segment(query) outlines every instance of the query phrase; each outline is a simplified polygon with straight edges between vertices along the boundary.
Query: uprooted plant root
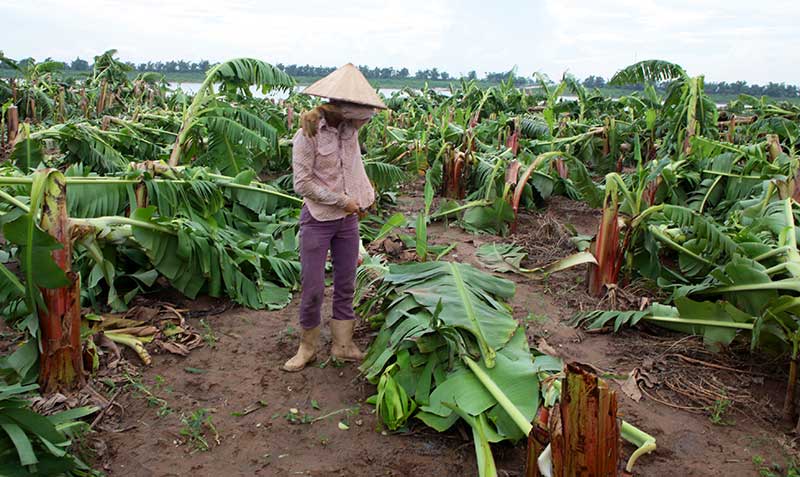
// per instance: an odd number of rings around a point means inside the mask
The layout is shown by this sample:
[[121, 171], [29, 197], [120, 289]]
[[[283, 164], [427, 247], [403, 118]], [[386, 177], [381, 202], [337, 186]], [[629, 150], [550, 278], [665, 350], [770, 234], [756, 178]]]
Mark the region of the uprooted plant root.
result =
[[686, 336], [678, 338], [640, 333], [640, 339], [626, 341], [626, 360], [636, 363], [635, 371], [638, 388], [646, 396], [662, 404], [693, 413], [708, 414], [715, 423], [727, 423], [726, 414], [734, 413], [746, 419], [754, 418], [769, 423], [781, 422], [781, 404], [771, 400], [770, 394], [764, 392], [764, 386], [780, 386], [785, 380], [778, 359], [748, 358], [746, 350], [727, 350], [716, 352], [709, 350], [703, 343], [702, 337]]

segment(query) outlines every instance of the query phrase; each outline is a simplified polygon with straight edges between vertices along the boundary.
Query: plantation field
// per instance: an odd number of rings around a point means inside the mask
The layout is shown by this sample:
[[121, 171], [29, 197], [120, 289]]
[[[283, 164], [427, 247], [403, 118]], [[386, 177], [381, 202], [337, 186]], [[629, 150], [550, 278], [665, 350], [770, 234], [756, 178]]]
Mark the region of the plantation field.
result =
[[301, 115], [321, 102], [298, 91], [299, 81], [261, 59], [241, 58], [217, 64], [190, 91], [172, 90], [159, 74], [133, 74], [112, 50], [97, 56], [87, 77], [65, 77], [53, 62], [22, 64], [0, 57], [19, 78], [0, 81], [0, 436], [0, 474], [39, 475], [527, 475], [536, 460], [569, 476], [589, 467], [591, 475], [794, 475], [797, 471], [797, 383], [800, 348], [800, 254], [797, 222], [800, 218], [800, 109], [796, 104], [742, 95], [721, 108], [705, 90], [704, 76], [692, 76], [679, 65], [651, 59], [620, 70], [609, 82], [613, 87], [639, 86], [642, 90], [611, 99], [566, 74], [557, 82], [537, 74], [537, 88], [461, 82], [445, 94], [432, 89], [395, 91], [359, 134], [364, 166], [378, 198], [359, 223], [363, 247], [356, 282], [357, 342], [367, 353], [362, 363], [341, 364], [328, 355], [330, 336], [326, 326], [316, 362], [298, 374], [280, 371], [297, 346], [300, 287], [298, 224], [302, 200], [292, 186], [292, 143]]
[[[459, 84], [459, 80], [426, 80], [413, 78], [397, 79], [373, 79], [368, 80], [377, 89], [399, 89], [408, 88], [420, 90], [426, 87], [434, 89], [448, 89]], [[175, 84], [201, 84], [205, 76], [205, 72], [175, 72], [163, 74], [164, 81]], [[631, 94], [631, 90], [616, 87], [602, 87], [597, 89], [603, 97], [618, 98]], [[723, 105], [738, 99], [739, 95], [729, 94], [710, 93], [709, 97], [715, 102]], [[294, 76], [298, 86], [308, 86], [321, 78], [317, 76]], [[90, 72], [64, 71], [63, 76], [70, 79], [84, 79], [90, 76]], [[21, 77], [20, 73], [12, 70], [6, 70], [0, 69], [0, 78], [17, 78]], [[789, 102], [793, 104], [800, 104], [800, 98], [794, 97], [776, 97], [766, 96], [772, 99]], [[498, 86], [498, 82], [483, 79], [474, 82], [484, 88]], [[136, 79], [137, 74], [128, 71], [127, 75], [130, 80]]]
[[[277, 368], [294, 353], [299, 299], [277, 312], [257, 312], [231, 307], [226, 301], [194, 301], [163, 297], [190, 311], [190, 321], [199, 329], [201, 319], [208, 323], [216, 339], [216, 345], [195, 351], [185, 359], [159, 355], [139, 380], [167, 403], [174, 413], [157, 418], [158, 406], [148, 406], [146, 399], [133, 393], [121, 401], [126, 415], [109, 417], [99, 438], [108, 441], [108, 475], [186, 475], [190, 473], [243, 475], [428, 475], [457, 476], [474, 475], [476, 466], [469, 440], [459, 433], [441, 435], [421, 428], [407, 434], [380, 434], [380, 422], [364, 400], [374, 392], [353, 366], [333, 367], [326, 353], [304, 374], [286, 374]], [[637, 403], [626, 396], [620, 399], [623, 415], [654, 434], [664, 452], [638, 462], [636, 475], [757, 475], [751, 458], [757, 456], [781, 462], [784, 441], [773, 433], [769, 422], [779, 410], [770, 405], [780, 398], [780, 382], [767, 381], [772, 392], [761, 396], [761, 384], [752, 383], [742, 390], [755, 398], [753, 415], [745, 409], [725, 412], [726, 426], [714, 425], [704, 413], [689, 413], [645, 399]], [[592, 363], [607, 374], [624, 375], [634, 368], [645, 369], [653, 381], [663, 381], [676, 360], [663, 357], [665, 351], [708, 359], [700, 343], [680, 335], [661, 337], [648, 332], [628, 332], [620, 337], [582, 333], [562, 322], [583, 307], [596, 306], [596, 300], [582, 292], [580, 284], [586, 272], [578, 270], [554, 278], [550, 284], [533, 284], [525, 278], [515, 279], [518, 290], [512, 303], [515, 318], [526, 324], [530, 343], [546, 342], [559, 357]], [[524, 217], [519, 235], [530, 240], [532, 262], [550, 259], [564, 249], [563, 236], [554, 235], [536, 239], [542, 222], [557, 226], [556, 215], [586, 234], [595, 229], [600, 213], [568, 200], [558, 200], [544, 213]], [[221, 443], [208, 452], [186, 456], [177, 443], [185, 439], [178, 415], [190, 413], [199, 407], [212, 409]], [[458, 243], [450, 258], [478, 265], [475, 253], [478, 245], [493, 241], [493, 236], [476, 238], [455, 228], [434, 227], [430, 230], [436, 244]], [[498, 469], [514, 476], [524, 467], [524, 447], [504, 445], [495, 449]], [[399, 199], [399, 210], [415, 211], [420, 201], [419, 192]], [[689, 402], [661, 382], [653, 392], [682, 404]], [[375, 335], [364, 325], [357, 330], [357, 342], [365, 348]], [[678, 367], [687, 375], [709, 370], [702, 366], [687, 364]], [[729, 381], [734, 377], [714, 370], [708, 376]], [[313, 423], [302, 423], [304, 416], [313, 419], [336, 413]], [[337, 428], [340, 421], [350, 424], [347, 432]], [[234, 416], [230, 414], [255, 409], [250, 415]], [[203, 374], [189, 373], [186, 369], [201, 369]], [[147, 300], [145, 306], [154, 306], [159, 302]], [[289, 410], [298, 409], [297, 419]], [[147, 458], [158, 453], [159, 459]]]
[[[226, 472], [235, 475], [268, 475], [302, 472], [312, 475], [408, 475], [412, 473], [460, 476], [474, 473], [474, 456], [461, 435], [440, 435], [422, 430], [406, 435], [385, 435], [377, 433], [380, 424], [369, 407], [361, 404], [373, 391], [360, 378], [354, 366], [334, 367], [326, 354], [304, 375], [282, 373], [277, 368], [294, 353], [298, 299], [279, 312], [260, 312], [239, 308], [224, 300], [192, 300], [168, 295], [136, 302], [148, 308], [167, 302], [184, 311], [196, 329], [205, 329], [214, 345], [197, 350], [187, 357], [155, 356], [154, 365], [133, 379], [169, 407], [171, 414], [160, 416], [161, 404], [153, 404], [143, 392], [132, 391], [118, 398], [120, 409], [113, 409], [93, 440], [100, 441], [96, 464], [110, 475], [179, 475]], [[671, 451], [664, 456], [639, 463], [638, 475], [666, 475], [673, 470], [685, 475], [754, 475], [753, 456], [782, 462], [784, 441], [773, 433], [769, 421], [778, 411], [774, 404], [780, 400], [780, 382], [772, 380], [766, 383], [773, 392], [760, 396], [761, 383], [751, 383], [749, 391], [765, 406], [752, 415], [742, 410], [725, 415], [726, 427], [715, 426], [704, 413], [689, 413], [646, 400], [638, 403], [626, 398], [621, 402], [625, 414], [636, 423], [646, 423], [663, 448]], [[663, 339], [649, 333], [628, 332], [621, 339], [583, 333], [563, 324], [576, 310], [593, 305], [595, 300], [577, 291], [585, 272], [575, 271], [547, 285], [532, 285], [525, 279], [514, 280], [520, 288], [513, 302], [515, 317], [526, 324], [531, 344], [543, 339], [563, 358], [590, 362], [607, 373], [622, 375], [639, 366], [649, 356], [657, 357], [686, 337], [678, 335]], [[210, 408], [221, 443], [208, 452], [196, 453], [189, 460], [182, 448], [186, 426], [179, 418], [201, 408]], [[564, 221], [587, 233], [595, 228], [600, 213], [563, 200], [556, 207]], [[459, 242], [453, 256], [475, 264], [476, 245], [474, 237], [454, 229], [435, 228], [436, 243]], [[541, 221], [554, 221], [550, 214], [526, 217], [521, 234], [545, 250], [542, 259], [550, 259], [551, 250], [564, 247], [558, 236], [534, 241]], [[505, 446], [497, 450], [498, 467], [511, 475], [524, 464], [522, 448]], [[333, 416], [306, 425], [287, 418], [292, 408], [313, 419], [334, 412]], [[690, 350], [688, 356], [707, 357], [696, 340], [674, 351]], [[367, 327], [357, 329], [357, 343], [366, 347], [374, 335]], [[649, 365], [653, 378], [665, 374], [666, 360]], [[684, 403], [684, 397], [660, 386], [673, 399]], [[352, 424], [348, 432], [338, 429], [340, 419]], [[708, 371], [703, 366], [689, 367], [685, 372]], [[399, 202], [413, 204], [420, 198], [410, 197]], [[356, 465], [342, 465], [344, 457]], [[713, 378], [724, 376], [712, 370]], [[121, 385], [131, 385], [119, 377]], [[644, 350], [632, 347], [655, 347]]]

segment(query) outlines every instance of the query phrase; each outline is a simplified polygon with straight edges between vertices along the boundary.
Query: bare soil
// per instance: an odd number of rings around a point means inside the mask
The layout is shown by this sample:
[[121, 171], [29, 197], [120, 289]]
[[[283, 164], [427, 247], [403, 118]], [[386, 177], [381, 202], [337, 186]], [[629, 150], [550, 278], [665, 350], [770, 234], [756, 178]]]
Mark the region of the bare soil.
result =
[[[363, 402], [375, 389], [360, 377], [355, 365], [333, 366], [329, 361], [327, 327], [323, 332], [323, 348], [314, 366], [294, 375], [280, 371], [280, 365], [293, 354], [296, 345], [298, 296], [283, 310], [267, 312], [234, 308], [218, 313], [225, 303], [206, 299], [193, 301], [172, 297], [174, 305], [191, 311], [189, 321], [206, 336], [207, 344], [185, 357], [160, 355], [134, 379], [167, 404], [152, 404], [141, 390], [122, 393], [117, 400], [124, 412], [115, 407], [99, 426], [99, 438], [106, 443], [96, 461], [111, 476], [252, 476], [256, 475], [367, 476], [476, 476], [476, 466], [470, 435], [464, 428], [442, 435], [417, 424], [405, 435], [382, 432], [372, 407]], [[646, 389], [662, 403], [645, 395], [637, 402], [617, 388], [622, 417], [656, 437], [659, 450], [639, 460], [633, 474], [645, 476], [756, 476], [753, 456], [762, 456], [768, 461], [785, 462], [794, 445], [777, 415], [783, 389], [781, 365], [766, 371], [745, 359], [703, 354], [702, 347], [683, 336], [627, 330], [617, 334], [587, 334], [564, 323], [577, 311], [604, 305], [584, 292], [585, 268], [562, 271], [544, 282], [506, 274], [517, 286], [512, 304], [515, 317], [526, 325], [530, 343], [567, 360], [592, 364], [614, 382], [637, 368], [653, 386]], [[594, 234], [599, 214], [580, 203], [554, 197], [545, 211], [521, 216], [517, 241], [529, 250], [531, 263], [545, 263], [574, 251], [559, 227], [570, 223], [579, 233]], [[480, 244], [508, 238], [469, 235], [457, 228], [433, 224], [429, 233], [432, 243], [458, 245], [445, 259], [480, 265], [474, 255]], [[699, 375], [716, 384], [715, 390], [726, 389], [736, 395], [717, 426], [711, 422], [709, 409], [679, 409], [696, 407], [703, 383]], [[524, 444], [493, 446], [501, 476], [522, 476], [524, 469]], [[210, 450], [200, 451], [186, 434], [189, 415], [208, 409], [215, 429], [203, 428]], [[676, 359], [671, 353], [745, 371], [738, 373]], [[357, 342], [365, 349], [375, 333], [362, 325], [357, 331]], [[418, 197], [414, 194], [401, 200], [399, 210], [418, 210]], [[690, 383], [685, 397], [665, 383]], [[170, 413], [159, 417], [159, 409], [167, 406]], [[634, 449], [624, 445], [625, 458]]]

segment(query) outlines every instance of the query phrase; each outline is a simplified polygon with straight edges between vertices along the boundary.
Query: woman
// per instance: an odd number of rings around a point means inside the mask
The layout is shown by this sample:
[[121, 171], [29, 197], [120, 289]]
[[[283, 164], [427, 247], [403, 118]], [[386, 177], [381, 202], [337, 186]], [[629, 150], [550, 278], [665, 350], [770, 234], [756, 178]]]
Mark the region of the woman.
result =
[[[374, 113], [374, 106], [381, 107], [382, 103], [358, 70], [353, 67], [345, 75], [347, 90], [340, 94], [329, 86], [324, 95], [333, 100], [301, 115], [301, 130], [294, 136], [293, 149], [294, 190], [305, 199], [300, 218], [300, 254], [302, 281], [302, 293], [299, 317], [302, 333], [297, 353], [283, 365], [283, 369], [292, 372], [300, 371], [315, 358], [320, 331], [322, 305], [324, 298], [325, 261], [330, 249], [334, 275], [333, 314], [330, 324], [332, 339], [331, 356], [339, 360], [346, 361], [362, 360], [363, 354], [352, 341], [355, 318], [353, 307], [353, 296], [360, 241], [358, 223], [359, 213], [374, 202], [374, 191], [366, 174], [360, 153], [357, 130], [366, 123]], [[352, 91], [353, 71], [359, 75], [374, 98], [368, 98], [372, 103]], [[313, 85], [303, 92], [315, 95]]]

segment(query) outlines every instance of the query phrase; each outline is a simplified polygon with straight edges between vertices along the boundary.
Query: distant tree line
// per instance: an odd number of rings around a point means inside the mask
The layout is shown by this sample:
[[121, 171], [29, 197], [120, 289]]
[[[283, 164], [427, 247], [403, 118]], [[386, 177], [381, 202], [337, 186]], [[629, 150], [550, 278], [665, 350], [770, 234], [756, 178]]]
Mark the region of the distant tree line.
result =
[[[412, 75], [409, 69], [404, 67], [400, 68], [389, 67], [383, 68], [360, 65], [358, 67], [365, 77], [373, 79], [407, 79], [412, 78], [422, 80], [444, 80], [459, 79], [456, 77], [452, 77], [447, 71], [440, 71], [436, 68], [419, 70]], [[276, 66], [282, 69], [287, 73], [293, 76], [304, 77], [322, 77], [334, 71], [336, 67], [329, 67], [306, 65], [285, 65], [279, 62]], [[473, 71], [469, 75], [465, 75], [465, 78], [477, 78], [477, 74]]]
[[[727, 94], [731, 95], [746, 94], [754, 96], [766, 96], [782, 98], [800, 97], [800, 88], [796, 85], [771, 82], [765, 85], [749, 84], [745, 81], [727, 82], [705, 82], [706, 92], [712, 94]], [[436, 68], [418, 70], [412, 74], [408, 68], [387, 67], [383, 68], [360, 65], [359, 68], [366, 77], [372, 79], [380, 79], [453, 80], [474, 80], [481, 79], [474, 70], [459, 76], [453, 76]], [[183, 73], [202, 73], [208, 70], [213, 64], [207, 60], [193, 61], [175, 60], [139, 63], [125, 62], [134, 70], [138, 72]], [[322, 77], [334, 71], [336, 67], [289, 64], [279, 63], [275, 65], [294, 77]], [[491, 83], [498, 83], [512, 77], [517, 85], [535, 84], [535, 79], [528, 77], [518, 76], [515, 69], [503, 72], [486, 72], [482, 79]], [[92, 64], [79, 57], [70, 62], [64, 62], [64, 69], [68, 71], [81, 72], [92, 70]], [[581, 83], [588, 89], [607, 87], [607, 81], [601, 76], [589, 75]], [[641, 84], [619, 88], [630, 91], [642, 90]], [[28, 58], [19, 61], [23, 65], [33, 59]], [[0, 69], [11, 68], [0, 62]], [[658, 88], [663, 90], [666, 85], [661, 83]]]
[[[770, 82], [765, 85], [753, 84], [749, 84], [745, 81], [727, 82], [712, 82], [706, 81], [704, 84], [706, 94], [715, 94], [734, 95], [745, 94], [753, 96], [766, 96], [776, 98], [795, 98], [800, 97], [800, 88], [796, 85], [782, 83]], [[590, 77], [583, 81], [583, 85], [588, 88], [602, 88], [607, 85], [602, 77]], [[643, 85], [627, 85], [620, 87], [614, 87], [622, 90], [631, 91], [642, 91]], [[668, 85], [668, 81], [656, 85], [657, 90], [664, 91]]]

